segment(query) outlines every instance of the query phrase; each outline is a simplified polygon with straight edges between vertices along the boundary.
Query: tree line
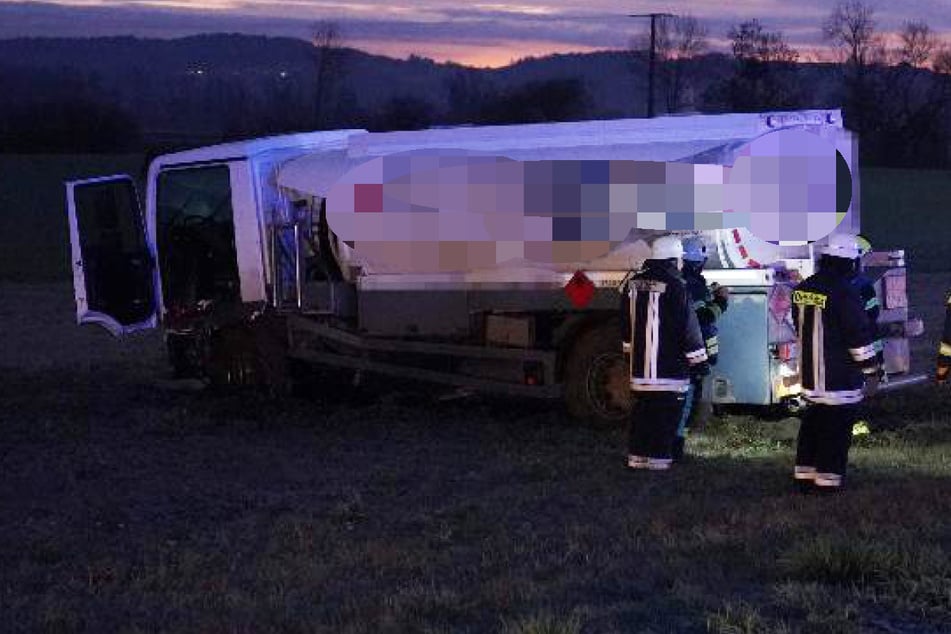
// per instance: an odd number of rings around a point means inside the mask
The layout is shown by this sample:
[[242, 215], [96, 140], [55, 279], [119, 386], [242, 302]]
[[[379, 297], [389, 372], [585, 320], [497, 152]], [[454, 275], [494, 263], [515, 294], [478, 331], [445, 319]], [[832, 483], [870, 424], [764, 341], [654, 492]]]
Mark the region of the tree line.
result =
[[[400, 68], [415, 75], [410, 88], [400, 88], [369, 105], [358, 77], [363, 70], [335, 24], [325, 21], [315, 26], [307, 61], [292, 73], [203, 74], [201, 70], [155, 78], [150, 69], [136, 70], [121, 78], [121, 91], [95, 74], [68, 69], [26, 70], [0, 65], [0, 81], [8, 98], [0, 101], [0, 152], [50, 152], [162, 150], [178, 145], [189, 145], [295, 131], [357, 127], [375, 131], [420, 129], [435, 125], [494, 124], [579, 120], [606, 116], [583, 75], [547, 77], [505, 84], [492, 73], [412, 56]], [[656, 112], [740, 112], [842, 106], [846, 125], [858, 133], [865, 165], [951, 168], [951, 48], [942, 45], [926, 23], [909, 19], [893, 41], [878, 29], [874, 11], [861, 0], [846, 0], [835, 6], [819, 27], [835, 56], [832, 64], [799, 53], [782, 34], [753, 19], [733, 25], [726, 34], [731, 44], [727, 65], [709, 50], [708, 31], [701, 21], [689, 15], [660, 20], [656, 40], [659, 82], [654, 104]], [[628, 52], [630, 79], [639, 81], [646, 73], [645, 38], [634, 39]], [[626, 116], [642, 116], [633, 103]]]

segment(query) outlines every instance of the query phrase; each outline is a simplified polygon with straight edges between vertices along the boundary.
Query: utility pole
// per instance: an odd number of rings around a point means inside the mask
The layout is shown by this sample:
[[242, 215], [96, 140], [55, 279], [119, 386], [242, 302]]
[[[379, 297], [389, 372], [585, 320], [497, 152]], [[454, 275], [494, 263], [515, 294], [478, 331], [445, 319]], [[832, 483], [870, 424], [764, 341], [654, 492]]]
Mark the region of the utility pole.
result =
[[649, 82], [647, 102], [647, 118], [654, 118], [654, 88], [655, 66], [656, 25], [656, 19], [659, 17], [676, 17], [675, 15], [667, 13], [649, 13], [647, 14], [633, 14], [627, 16], [639, 18], [649, 17], [651, 21], [651, 29], [649, 59]]

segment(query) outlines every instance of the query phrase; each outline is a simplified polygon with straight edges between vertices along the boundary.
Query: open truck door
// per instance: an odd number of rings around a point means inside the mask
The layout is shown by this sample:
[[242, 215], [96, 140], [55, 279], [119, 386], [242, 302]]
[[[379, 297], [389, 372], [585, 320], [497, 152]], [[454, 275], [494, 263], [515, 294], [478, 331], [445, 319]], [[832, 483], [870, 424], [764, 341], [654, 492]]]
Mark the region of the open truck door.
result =
[[138, 331], [153, 328], [158, 324], [158, 310], [155, 257], [146, 233], [144, 220], [133, 180], [126, 175], [66, 182], [67, 201], [75, 300], [77, 309], [77, 324], [92, 323], [101, 325], [116, 337]]

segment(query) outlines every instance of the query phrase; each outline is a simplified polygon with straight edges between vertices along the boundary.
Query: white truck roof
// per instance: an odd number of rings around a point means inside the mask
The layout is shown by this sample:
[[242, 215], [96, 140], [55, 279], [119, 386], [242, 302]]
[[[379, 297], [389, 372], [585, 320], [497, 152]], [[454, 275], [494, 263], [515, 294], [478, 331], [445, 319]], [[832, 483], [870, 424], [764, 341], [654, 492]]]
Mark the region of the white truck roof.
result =
[[354, 167], [375, 157], [413, 151], [459, 150], [505, 156], [514, 160], [638, 160], [722, 163], [732, 150], [767, 132], [784, 127], [806, 125], [827, 128], [831, 133], [842, 128], [841, 110], [807, 110], [789, 112], [704, 115], [516, 125], [443, 128], [418, 131], [379, 133], [349, 131], [345, 145], [308, 152], [285, 163], [278, 173], [278, 185], [314, 196], [324, 197], [338, 178]]
[[[277, 136], [216, 145], [160, 156], [152, 163], [151, 172], [174, 166], [234, 159], [274, 162], [277, 166], [276, 180], [278, 187], [304, 195], [324, 197], [339, 178], [358, 165], [377, 157], [407, 152], [456, 150], [502, 156], [517, 160], [624, 160], [687, 161], [697, 163], [730, 164], [734, 151], [759, 136], [781, 128], [808, 126], [842, 146], [843, 125], [840, 109], [657, 117], [653, 119], [631, 119], [493, 126], [465, 126], [401, 132], [371, 133], [359, 128]], [[637, 234], [598, 260], [554, 267], [517, 260], [487, 272], [472, 271], [435, 275], [448, 283], [538, 281], [581, 268], [605, 271], [626, 271], [649, 252], [643, 235]], [[722, 260], [731, 260], [727, 266], [746, 266], [739, 259], [767, 261], [777, 248], [758, 240], [746, 230], [737, 232], [721, 231], [710, 239]], [[342, 259], [363, 265], [365, 273], [376, 276], [378, 283], [404, 285], [410, 282], [405, 273], [363, 259], [342, 244]], [[423, 274], [420, 280], [430, 283], [436, 281]], [[847, 160], [852, 164], [852, 152], [844, 151]], [[368, 277], [361, 281], [374, 284]]]
[[[358, 165], [378, 157], [408, 152], [456, 150], [507, 157], [516, 160], [622, 160], [687, 161], [695, 163], [732, 164], [735, 151], [758, 136], [783, 128], [808, 126], [840, 147], [851, 167], [853, 160], [850, 135], [844, 129], [840, 109], [760, 113], [739, 113], [520, 125], [459, 127], [388, 133], [354, 133], [334, 149], [312, 150], [286, 162], [278, 169], [277, 182], [280, 187], [306, 195], [324, 197], [339, 178]], [[513, 260], [488, 273], [490, 279], [501, 273], [504, 279], [533, 279], [532, 271], [564, 272], [581, 268], [604, 271], [627, 270], [649, 252], [645, 238], [656, 233], [636, 230], [622, 244], [598, 260], [554, 266]], [[779, 247], [761, 241], [744, 229], [709, 232], [710, 241], [724, 267], [755, 267], [782, 257], [806, 257], [805, 252], [779, 254]], [[344, 247], [342, 258], [362, 265], [367, 273], [395, 275], [392, 283], [407, 284], [406, 272], [366, 260]], [[477, 270], [445, 275], [454, 281], [459, 277], [472, 281], [481, 275]], [[857, 211], [850, 221], [857, 230]], [[435, 282], [424, 274], [426, 283]], [[387, 278], [377, 277], [379, 284]]]
[[181, 165], [239, 159], [255, 158], [274, 153], [287, 153], [299, 155], [310, 152], [322, 152], [347, 146], [347, 141], [351, 136], [368, 134], [366, 130], [358, 129], [347, 129], [282, 135], [244, 140], [191, 149], [159, 156], [152, 163], [152, 169], [159, 169]]

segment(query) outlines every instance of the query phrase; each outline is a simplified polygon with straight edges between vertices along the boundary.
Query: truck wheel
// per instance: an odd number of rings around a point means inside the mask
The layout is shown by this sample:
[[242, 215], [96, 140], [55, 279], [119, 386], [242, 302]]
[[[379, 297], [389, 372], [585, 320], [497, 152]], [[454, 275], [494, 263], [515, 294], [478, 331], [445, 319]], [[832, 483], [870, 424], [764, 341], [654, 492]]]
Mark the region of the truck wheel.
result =
[[196, 378], [201, 376], [200, 363], [200, 354], [195, 337], [173, 334], [168, 334], [166, 340], [167, 355], [175, 379]]
[[564, 392], [567, 409], [572, 417], [598, 427], [614, 427], [627, 420], [631, 406], [631, 399], [625, 357], [620, 351], [619, 328], [611, 324], [590, 329], [576, 340], [569, 353], [565, 368], [564, 381]]
[[213, 333], [207, 365], [207, 372], [213, 385], [257, 388], [268, 392], [274, 396], [290, 394], [293, 388], [288, 375], [286, 348], [285, 342], [280, 338], [281, 326], [267, 323], [258, 323], [252, 325], [242, 324], [223, 327]]
[[216, 329], [210, 336], [209, 352], [206, 361], [206, 371], [212, 385], [216, 387], [246, 387], [254, 385], [259, 376], [253, 343], [253, 339], [248, 331], [240, 326], [231, 326]]

